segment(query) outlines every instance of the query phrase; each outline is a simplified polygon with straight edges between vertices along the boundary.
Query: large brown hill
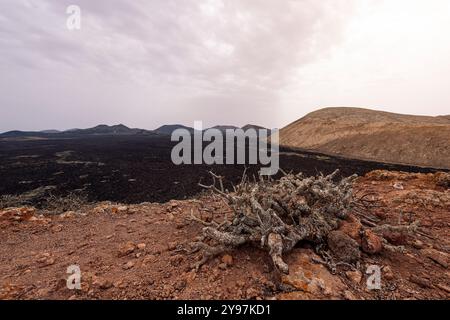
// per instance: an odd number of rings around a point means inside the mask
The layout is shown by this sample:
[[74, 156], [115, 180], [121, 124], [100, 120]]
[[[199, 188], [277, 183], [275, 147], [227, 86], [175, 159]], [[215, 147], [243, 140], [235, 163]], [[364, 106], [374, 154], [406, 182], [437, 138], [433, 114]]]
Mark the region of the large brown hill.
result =
[[280, 133], [281, 144], [287, 146], [313, 150], [336, 155], [387, 162], [446, 168], [450, 168], [450, 116], [441, 116], [437, 117], [406, 115], [385, 112], [359, 108], [336, 107], [338, 108], [326, 108], [313, 112], [283, 128]]

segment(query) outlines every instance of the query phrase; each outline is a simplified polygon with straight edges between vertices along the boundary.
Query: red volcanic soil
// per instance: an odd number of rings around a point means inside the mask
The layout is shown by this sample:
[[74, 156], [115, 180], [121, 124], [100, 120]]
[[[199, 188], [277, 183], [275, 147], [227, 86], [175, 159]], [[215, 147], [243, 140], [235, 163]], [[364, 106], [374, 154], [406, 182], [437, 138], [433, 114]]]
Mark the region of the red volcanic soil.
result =
[[[33, 209], [13, 209], [0, 211], [0, 299], [280, 299], [450, 299], [449, 253], [450, 249], [449, 229], [450, 225], [450, 190], [437, 183], [439, 175], [374, 171], [359, 179], [354, 186], [357, 193], [367, 193], [380, 204], [369, 213], [381, 221], [397, 225], [419, 220], [420, 224], [417, 234], [403, 238], [392, 237], [392, 241], [405, 246], [405, 253], [385, 251], [375, 255], [363, 255], [358, 271], [344, 265], [338, 266], [335, 275], [317, 261], [317, 256], [306, 242], [284, 257], [292, 272], [287, 276], [278, 274], [266, 252], [250, 247], [242, 247], [211, 260], [196, 273], [191, 266], [199, 259], [199, 253], [189, 254], [190, 243], [201, 234], [202, 225], [188, 219], [192, 210], [204, 219], [220, 216], [230, 210], [217, 197], [205, 194], [194, 199], [162, 203], [146, 203], [125, 206], [111, 203], [98, 203], [79, 212], [69, 212], [59, 216], [41, 214]], [[70, 290], [66, 287], [67, 267], [75, 264], [81, 268], [81, 290]], [[368, 275], [364, 273], [371, 264], [381, 267], [381, 290], [369, 290], [366, 285]]]

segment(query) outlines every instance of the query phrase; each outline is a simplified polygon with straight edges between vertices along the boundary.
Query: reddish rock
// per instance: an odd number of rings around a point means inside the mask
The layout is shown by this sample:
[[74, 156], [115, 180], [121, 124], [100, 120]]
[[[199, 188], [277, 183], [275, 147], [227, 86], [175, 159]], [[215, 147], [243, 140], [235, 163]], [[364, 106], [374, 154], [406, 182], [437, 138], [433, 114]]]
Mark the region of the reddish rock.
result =
[[36, 209], [31, 207], [21, 207], [19, 208], [13, 208], [5, 210], [0, 211], [0, 220], [5, 220], [16, 221], [20, 222], [25, 221], [34, 220], [36, 213]]
[[137, 246], [138, 249], [140, 250], [144, 250], [146, 248], [146, 244], [144, 243], [139, 243]]
[[394, 279], [394, 274], [392, 270], [389, 266], [385, 266], [383, 269], [383, 278], [387, 280], [389, 280], [389, 281]]
[[134, 267], [135, 263], [132, 261], [128, 261], [124, 266], [123, 264], [123, 269], [126, 270], [128, 270]]
[[347, 300], [355, 300], [357, 299], [353, 293], [348, 290], [346, 290], [345, 292], [344, 290], [343, 297]]
[[117, 212], [120, 213], [128, 213], [128, 211], [129, 211], [127, 206], [120, 206], [117, 208]]
[[420, 240], [417, 239], [415, 240], [410, 244], [415, 248], [418, 249], [423, 249], [427, 246]]
[[220, 263], [218, 266], [218, 268], [222, 270], [226, 270], [227, 269], [227, 265], [224, 263]]
[[367, 253], [372, 254], [380, 253], [383, 247], [381, 238], [372, 231], [368, 229], [363, 232], [362, 241], [362, 250]]
[[260, 292], [254, 288], [250, 288], [246, 290], [246, 293], [247, 299], [253, 299], [257, 298], [260, 294]]
[[39, 265], [40, 263], [40, 267], [46, 267], [54, 264], [55, 263], [55, 259], [51, 257], [43, 257], [39, 259], [38, 260]]
[[353, 282], [355, 284], [360, 284], [360, 283], [362, 279], [362, 273], [360, 271], [356, 270], [354, 271], [348, 271], [345, 273], [347, 278]]
[[347, 215], [349, 216], [345, 220], [341, 222], [338, 230], [346, 234], [351, 238], [355, 240], [359, 243], [361, 242], [360, 232], [362, 228], [362, 224], [360, 222], [356, 217], [352, 215]]
[[176, 249], [178, 244], [176, 243], [178, 242], [173, 241], [175, 242], [169, 242], [168, 245], [168, 250], [171, 251], [175, 250]]
[[96, 277], [93, 282], [92, 284], [95, 286], [96, 286], [102, 290], [106, 290], [112, 287], [113, 287], [113, 283], [107, 279], [102, 278], [98, 277]]
[[407, 243], [408, 241], [408, 237], [406, 233], [404, 232], [398, 232], [386, 230], [384, 231], [383, 231], [381, 235], [384, 238], [390, 243], [394, 245], [403, 245]]
[[226, 264], [227, 266], [231, 266], [233, 263], [233, 259], [231, 255], [225, 254], [227, 255], [222, 256], [222, 260], [221, 258], [222, 263]]
[[120, 246], [118, 254], [119, 257], [123, 257], [128, 255], [132, 253], [133, 253], [136, 248], [135, 244], [132, 242], [128, 242]]
[[[302, 250], [295, 250], [286, 258], [290, 271], [288, 275], [282, 275], [282, 283], [291, 286], [307, 295], [302, 298], [324, 297], [323, 295], [337, 298], [340, 292], [346, 289], [346, 287], [339, 277], [333, 276], [324, 265], [312, 262], [311, 257], [318, 257], [310, 250], [300, 249]], [[290, 299], [287, 296], [285, 298]]]
[[59, 224], [54, 226], [50, 229], [54, 232], [57, 233], [62, 231], [63, 230], [63, 226]]

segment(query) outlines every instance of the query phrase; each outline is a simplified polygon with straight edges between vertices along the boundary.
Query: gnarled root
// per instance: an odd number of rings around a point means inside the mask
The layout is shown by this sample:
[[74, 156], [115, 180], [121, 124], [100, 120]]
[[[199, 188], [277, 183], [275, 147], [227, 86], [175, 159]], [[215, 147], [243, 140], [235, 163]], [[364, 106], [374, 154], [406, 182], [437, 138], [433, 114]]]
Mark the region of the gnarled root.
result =
[[274, 233], [270, 233], [268, 237], [268, 246], [270, 250], [269, 253], [275, 266], [277, 267], [277, 269], [286, 274], [288, 274], [289, 273], [289, 269], [288, 265], [284, 262], [282, 258], [283, 246], [282, 237], [278, 234]]

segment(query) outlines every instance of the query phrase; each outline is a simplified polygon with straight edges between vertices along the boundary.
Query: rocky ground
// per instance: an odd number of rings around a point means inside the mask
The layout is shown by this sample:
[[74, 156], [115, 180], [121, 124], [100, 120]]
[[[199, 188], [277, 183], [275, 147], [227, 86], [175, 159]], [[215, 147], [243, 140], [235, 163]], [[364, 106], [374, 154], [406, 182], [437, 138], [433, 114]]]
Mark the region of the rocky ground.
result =
[[[230, 211], [219, 198], [206, 194], [190, 200], [168, 202], [164, 204], [146, 203], [125, 206], [111, 203], [98, 203], [77, 212], [67, 212], [59, 216], [41, 212], [31, 208], [14, 208], [0, 211], [0, 299], [450, 299], [449, 255], [450, 251], [450, 192], [448, 182], [439, 174], [416, 174], [382, 171], [374, 171], [358, 179], [354, 191], [377, 201], [378, 205], [368, 211], [365, 223], [386, 223], [403, 226], [417, 220], [421, 223], [415, 236], [406, 236], [393, 233], [382, 235], [393, 245], [404, 245], [404, 252], [395, 252], [374, 248], [375, 254], [363, 255], [358, 265], [340, 265], [334, 270], [328, 270], [308, 243], [303, 244], [284, 257], [290, 268], [290, 275], [281, 275], [275, 270], [267, 252], [250, 247], [243, 247], [224, 254], [208, 262], [197, 273], [191, 266], [200, 258], [198, 253], [190, 254], [190, 245], [201, 233], [202, 226], [190, 219], [191, 210], [204, 220], [213, 219]], [[71, 290], [66, 287], [67, 267], [78, 264], [81, 271], [81, 290]], [[365, 273], [371, 265], [379, 266], [381, 271], [381, 289], [369, 290], [366, 283], [370, 275]], [[363, 245], [360, 238], [362, 225], [349, 218], [339, 229]]]

